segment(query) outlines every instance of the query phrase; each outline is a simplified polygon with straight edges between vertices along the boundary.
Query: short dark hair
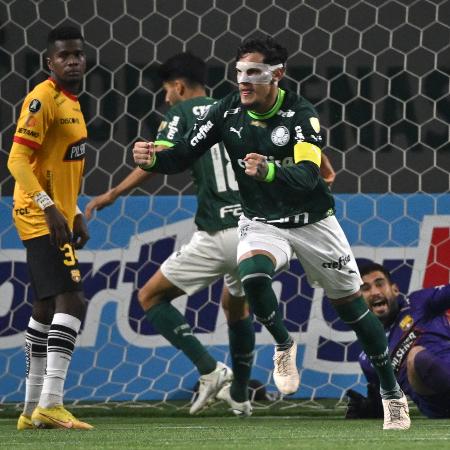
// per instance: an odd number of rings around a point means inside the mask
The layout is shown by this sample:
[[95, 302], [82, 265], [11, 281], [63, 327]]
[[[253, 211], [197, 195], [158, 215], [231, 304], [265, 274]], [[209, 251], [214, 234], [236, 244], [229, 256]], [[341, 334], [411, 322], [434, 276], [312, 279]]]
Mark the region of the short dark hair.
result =
[[361, 277], [362, 277], [376, 271], [383, 273], [390, 284], [393, 284], [393, 282], [391, 274], [389, 270], [387, 269], [382, 265], [374, 262], [370, 262], [370, 263], [365, 264], [359, 268], [360, 273]]
[[49, 32], [47, 40], [47, 51], [49, 51], [56, 41], [60, 40], [62, 41], [79, 39], [84, 42], [84, 38], [79, 28], [69, 25], [63, 25], [56, 28]]
[[182, 78], [186, 81], [188, 85], [200, 85], [204, 86], [206, 81], [206, 71], [207, 73], [206, 63], [200, 58], [189, 52], [183, 52], [175, 55], [166, 60], [158, 69], [158, 75], [163, 82], [167, 82]]
[[285, 65], [288, 58], [288, 53], [287, 49], [279, 44], [271, 37], [268, 37], [264, 39], [251, 39], [243, 42], [238, 48], [236, 57], [236, 61], [239, 61], [245, 54], [258, 52], [264, 56], [263, 62], [270, 65], [281, 64]]

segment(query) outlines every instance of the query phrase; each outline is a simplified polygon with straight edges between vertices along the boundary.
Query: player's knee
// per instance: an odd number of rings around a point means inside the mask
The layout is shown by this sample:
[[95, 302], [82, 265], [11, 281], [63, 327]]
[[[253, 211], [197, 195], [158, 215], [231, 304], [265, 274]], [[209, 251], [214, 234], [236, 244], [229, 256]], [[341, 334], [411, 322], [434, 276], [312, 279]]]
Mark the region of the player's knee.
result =
[[84, 319], [87, 308], [87, 303], [85, 298], [83, 292], [79, 291], [75, 291], [58, 294], [55, 298], [55, 313], [64, 313], [75, 317], [80, 320]]
[[268, 285], [271, 285], [272, 277], [274, 270], [274, 264], [268, 256], [262, 254], [258, 254], [244, 260], [239, 263], [239, 274], [242, 284], [247, 295], [256, 294], [262, 290], [266, 289]]
[[244, 279], [242, 283], [246, 294], [250, 299], [258, 296], [269, 288], [271, 288], [272, 279], [270, 275], [264, 274], [254, 274]]
[[231, 296], [225, 300], [226, 301], [222, 300], [222, 307], [224, 311], [228, 324], [232, 324], [245, 319], [249, 316], [249, 309], [245, 297], [237, 297]]
[[416, 358], [417, 354], [425, 350], [425, 348], [420, 346], [415, 346], [417, 347], [412, 347], [409, 352], [407, 358], [407, 373], [408, 377], [410, 380], [414, 380], [417, 376], [416, 364], [417, 362]]
[[152, 307], [158, 303], [156, 296], [149, 292], [143, 288], [140, 288], [138, 292], [137, 298], [140, 305], [144, 311], [147, 311]]
[[161, 303], [166, 301], [169, 302], [175, 297], [168, 292], [164, 291], [156, 291], [153, 289], [149, 289], [148, 286], [144, 286], [138, 291], [137, 298], [140, 305], [145, 312], [146, 312], [154, 306]]

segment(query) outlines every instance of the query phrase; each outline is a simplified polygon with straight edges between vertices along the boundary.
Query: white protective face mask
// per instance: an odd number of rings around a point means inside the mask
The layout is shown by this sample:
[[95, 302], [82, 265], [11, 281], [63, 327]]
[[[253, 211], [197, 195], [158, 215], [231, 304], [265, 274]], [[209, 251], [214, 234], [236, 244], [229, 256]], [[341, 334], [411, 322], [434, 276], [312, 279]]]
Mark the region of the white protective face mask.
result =
[[[240, 83], [263, 84], [271, 84], [273, 76], [273, 71], [279, 68], [283, 68], [283, 64], [271, 65], [262, 63], [250, 62], [236, 62], [237, 78], [237, 82]], [[256, 69], [259, 73], [249, 75], [248, 72], [250, 70], [254, 70]]]

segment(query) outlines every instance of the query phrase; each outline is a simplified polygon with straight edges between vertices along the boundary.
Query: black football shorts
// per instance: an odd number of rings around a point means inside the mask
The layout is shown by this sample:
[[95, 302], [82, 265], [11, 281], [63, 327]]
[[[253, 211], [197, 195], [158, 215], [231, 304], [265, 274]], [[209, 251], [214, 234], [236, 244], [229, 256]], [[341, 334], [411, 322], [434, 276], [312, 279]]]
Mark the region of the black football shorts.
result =
[[68, 243], [59, 248], [51, 243], [50, 238], [50, 234], [23, 241], [26, 251], [31, 283], [36, 299], [42, 299], [55, 296], [66, 292], [81, 291], [83, 290], [81, 275], [77, 259], [72, 245]]

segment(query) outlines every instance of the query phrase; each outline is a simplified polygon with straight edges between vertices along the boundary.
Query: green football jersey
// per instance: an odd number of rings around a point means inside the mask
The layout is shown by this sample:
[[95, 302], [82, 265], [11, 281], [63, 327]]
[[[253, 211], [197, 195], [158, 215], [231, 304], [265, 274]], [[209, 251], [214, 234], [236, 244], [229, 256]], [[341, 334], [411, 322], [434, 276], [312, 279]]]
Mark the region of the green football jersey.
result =
[[[260, 115], [245, 109], [241, 105], [239, 93], [233, 93], [211, 106], [204, 116], [199, 119], [194, 127], [173, 149], [174, 153], [158, 154], [152, 170], [168, 173], [174, 173], [189, 165], [217, 142], [223, 141], [229, 155], [239, 188], [242, 206], [245, 216], [251, 219], [260, 219], [281, 227], [294, 227], [316, 222], [334, 213], [334, 199], [328, 187], [319, 174], [319, 166], [309, 161], [294, 162], [294, 148], [297, 143], [311, 143], [311, 151], [320, 152], [322, 140], [317, 112], [307, 100], [293, 92], [286, 92], [279, 88], [277, 101], [271, 110], [264, 115]], [[252, 152], [267, 156], [268, 161], [275, 163], [275, 179], [271, 182], [259, 181], [245, 174], [244, 156]]]
[[[197, 193], [198, 204], [194, 222], [200, 230], [212, 232], [232, 227], [236, 227], [239, 216], [242, 212], [237, 183], [232, 168], [231, 163], [222, 143], [216, 143], [211, 146], [210, 151], [206, 153], [192, 165], [192, 177]], [[202, 116], [215, 100], [208, 97], [196, 97], [177, 104], [170, 108], [159, 128], [155, 144], [173, 147], [194, 125], [198, 117]]]

